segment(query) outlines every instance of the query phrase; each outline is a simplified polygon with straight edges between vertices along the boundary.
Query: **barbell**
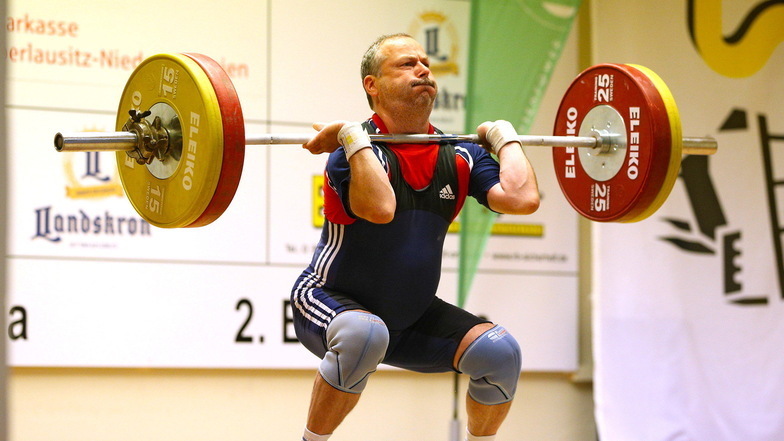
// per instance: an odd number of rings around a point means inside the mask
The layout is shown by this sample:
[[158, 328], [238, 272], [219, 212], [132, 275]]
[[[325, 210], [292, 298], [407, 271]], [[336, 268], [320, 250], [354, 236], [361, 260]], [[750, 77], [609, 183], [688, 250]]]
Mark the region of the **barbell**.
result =
[[[305, 134], [280, 134], [246, 135], [241, 106], [232, 82], [217, 62], [203, 54], [157, 54], [146, 59], [134, 70], [126, 84], [120, 100], [115, 132], [85, 132], [57, 133], [54, 140], [56, 150], [62, 152], [91, 151], [116, 151], [119, 174], [126, 195], [137, 212], [152, 225], [165, 228], [205, 226], [216, 220], [227, 208], [234, 196], [241, 177], [245, 145], [305, 144], [314, 136]], [[574, 79], [560, 103], [552, 136], [520, 135], [519, 140], [525, 146], [553, 147], [553, 162], [560, 187], [571, 206], [584, 217], [599, 222], [636, 222], [649, 217], [664, 203], [678, 177], [682, 154], [714, 154], [718, 143], [711, 137], [682, 137], [679, 114], [671, 93], [660, 77], [646, 67], [624, 64], [601, 64], [586, 69]], [[478, 135], [370, 134], [371, 141], [389, 143], [424, 143], [479, 142]]]

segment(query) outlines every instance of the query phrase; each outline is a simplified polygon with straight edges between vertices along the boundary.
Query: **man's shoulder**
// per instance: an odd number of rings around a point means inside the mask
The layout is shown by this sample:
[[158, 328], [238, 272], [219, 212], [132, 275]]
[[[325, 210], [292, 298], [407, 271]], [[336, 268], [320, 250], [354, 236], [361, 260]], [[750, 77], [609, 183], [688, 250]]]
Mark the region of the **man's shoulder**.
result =
[[488, 153], [482, 147], [475, 143], [469, 142], [459, 142], [454, 144], [455, 150], [457, 155], [462, 157], [467, 160], [472, 161], [488, 156]]

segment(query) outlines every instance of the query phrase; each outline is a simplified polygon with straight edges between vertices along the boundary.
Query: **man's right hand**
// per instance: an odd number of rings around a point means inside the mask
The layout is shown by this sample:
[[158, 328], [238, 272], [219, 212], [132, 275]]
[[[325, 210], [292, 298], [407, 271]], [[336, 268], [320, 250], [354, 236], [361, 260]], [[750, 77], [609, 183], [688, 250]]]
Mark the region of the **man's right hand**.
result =
[[480, 143], [486, 150], [497, 155], [502, 148], [511, 143], [515, 143], [521, 147], [523, 145], [519, 142], [519, 138], [514, 127], [510, 122], [503, 120], [489, 121], [480, 124], [477, 128], [477, 134], [479, 135]]
[[309, 151], [313, 154], [329, 153], [333, 152], [342, 145], [341, 144], [338, 138], [338, 133], [348, 121], [339, 120], [328, 123], [315, 122], [312, 126], [318, 132], [310, 141], [303, 145], [303, 148]]

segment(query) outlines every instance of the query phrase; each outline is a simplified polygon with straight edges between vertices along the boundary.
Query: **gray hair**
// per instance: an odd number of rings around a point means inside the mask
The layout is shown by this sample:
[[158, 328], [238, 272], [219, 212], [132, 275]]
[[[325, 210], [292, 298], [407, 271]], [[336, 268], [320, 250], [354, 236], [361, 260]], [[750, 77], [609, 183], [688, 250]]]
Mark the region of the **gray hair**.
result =
[[[405, 33], [397, 33], [393, 34], [383, 35], [375, 40], [371, 46], [367, 50], [363, 56], [361, 63], [361, 76], [363, 83], [365, 77], [369, 75], [380, 76], [380, 67], [383, 61], [384, 61], [379, 54], [380, 47], [388, 40], [400, 38], [414, 38], [410, 35]], [[366, 92], [366, 96], [371, 109], [373, 109], [372, 97]]]

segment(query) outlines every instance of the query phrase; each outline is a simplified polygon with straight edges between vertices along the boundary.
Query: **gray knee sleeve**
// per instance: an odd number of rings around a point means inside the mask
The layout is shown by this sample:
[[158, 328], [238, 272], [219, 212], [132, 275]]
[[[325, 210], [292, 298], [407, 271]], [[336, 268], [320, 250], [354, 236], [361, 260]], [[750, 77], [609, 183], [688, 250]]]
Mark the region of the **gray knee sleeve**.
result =
[[377, 366], [384, 358], [389, 340], [389, 332], [383, 321], [375, 315], [358, 311], [347, 311], [340, 314], [332, 320], [327, 329], [327, 351], [319, 367], [320, 374], [329, 384], [341, 391], [352, 393], [361, 393], [366, 385], [368, 376], [376, 370]]
[[469, 395], [476, 401], [482, 404], [491, 405], [504, 403], [512, 400], [516, 390], [521, 368], [521, 351], [517, 341], [502, 327], [497, 325], [476, 339], [464, 352], [458, 364], [458, 369], [471, 377], [468, 389]]

